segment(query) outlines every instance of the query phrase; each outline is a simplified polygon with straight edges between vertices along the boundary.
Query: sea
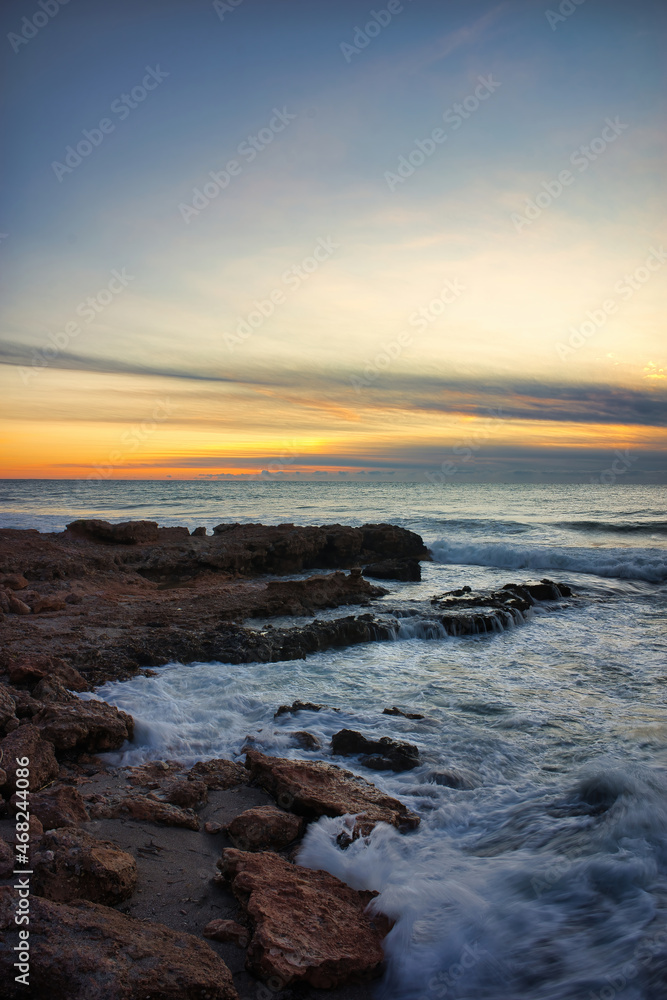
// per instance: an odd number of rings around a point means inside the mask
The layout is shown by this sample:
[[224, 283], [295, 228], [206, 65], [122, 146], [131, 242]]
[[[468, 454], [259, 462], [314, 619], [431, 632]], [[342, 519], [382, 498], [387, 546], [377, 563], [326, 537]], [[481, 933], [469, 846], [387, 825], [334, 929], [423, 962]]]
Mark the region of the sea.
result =
[[[374, 906], [396, 922], [385, 941], [386, 973], [367, 993], [379, 1000], [664, 1000], [667, 996], [667, 513], [667, 487], [618, 484], [537, 485], [325, 482], [76, 482], [39, 480], [0, 482], [0, 525], [60, 532], [72, 518], [153, 519], [163, 525], [212, 526], [224, 522], [319, 524], [394, 523], [420, 532], [432, 554], [419, 583], [389, 583], [392, 593], [381, 601], [421, 602], [462, 585], [489, 587], [547, 577], [572, 587], [573, 597], [534, 608], [523, 623], [487, 634], [457, 638], [407, 623], [391, 641], [333, 650], [295, 661], [267, 664], [173, 663], [157, 669], [156, 676], [106, 684], [93, 693], [136, 717], [136, 739], [111, 758], [126, 765], [150, 758], [204, 759], [219, 756], [240, 760], [246, 742], [268, 753], [300, 759], [332, 759], [327, 747], [332, 734], [343, 727], [417, 744], [422, 763], [401, 774], [364, 768], [356, 758], [333, 759], [400, 799], [421, 816], [420, 828], [405, 835], [383, 825], [343, 850], [336, 840], [346, 820], [325, 818], [309, 826], [299, 857], [300, 864], [329, 871], [356, 888], [378, 890]], [[273, 717], [277, 707], [299, 699], [330, 706], [321, 711]], [[320, 739], [322, 751], [294, 749], [289, 733], [305, 729]], [[425, 716], [418, 721], [382, 713], [392, 706]], [[354, 613], [347, 607], [327, 615]]]

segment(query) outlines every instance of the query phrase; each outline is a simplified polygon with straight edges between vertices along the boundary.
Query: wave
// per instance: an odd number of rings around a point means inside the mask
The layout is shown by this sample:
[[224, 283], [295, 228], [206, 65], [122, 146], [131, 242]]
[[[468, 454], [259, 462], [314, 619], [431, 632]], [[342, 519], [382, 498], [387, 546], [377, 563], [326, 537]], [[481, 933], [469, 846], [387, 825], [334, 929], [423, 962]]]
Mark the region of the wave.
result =
[[602, 577], [646, 581], [656, 583], [667, 581], [667, 552], [650, 548], [595, 548], [544, 546], [521, 546], [502, 542], [476, 543], [455, 543], [442, 539], [433, 543], [430, 547], [435, 562], [443, 564], [474, 565], [511, 569], [551, 570], [593, 574]]
[[555, 522], [556, 526], [587, 532], [597, 532], [629, 534], [639, 533], [656, 534], [667, 534], [667, 521], [625, 522], [612, 522], [583, 520], [581, 521], [569, 521]]

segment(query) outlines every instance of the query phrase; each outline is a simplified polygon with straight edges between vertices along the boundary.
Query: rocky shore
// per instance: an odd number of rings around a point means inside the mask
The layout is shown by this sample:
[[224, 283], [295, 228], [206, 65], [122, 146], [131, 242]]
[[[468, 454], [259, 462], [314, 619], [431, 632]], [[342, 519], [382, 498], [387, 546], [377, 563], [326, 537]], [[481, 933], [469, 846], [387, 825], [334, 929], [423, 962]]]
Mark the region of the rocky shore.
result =
[[[322, 816], [351, 816], [337, 842], [342, 849], [383, 821], [408, 836], [420, 822], [404, 805], [335, 763], [274, 758], [248, 746], [243, 761], [212, 760], [189, 767], [176, 761], [159, 761], [132, 768], [109, 768], [98, 755], [118, 748], [133, 737], [134, 719], [106, 703], [77, 697], [108, 679], [125, 678], [171, 661], [269, 662], [299, 658], [329, 647], [395, 638], [405, 621], [457, 634], [489, 631], [522, 622], [536, 602], [561, 602], [571, 591], [553, 582], [510, 584], [495, 592], [452, 591], [418, 604], [393, 600], [386, 588], [368, 580], [416, 580], [428, 552], [418, 534], [390, 525], [304, 527], [221, 524], [210, 537], [202, 529], [160, 528], [152, 522], [76, 521], [60, 534], [0, 530], [0, 969], [10, 997], [27, 995], [12, 969], [19, 940], [16, 922], [17, 811], [21, 809], [21, 759], [30, 760], [30, 903], [31, 995], [57, 1000], [167, 998], [319, 997], [326, 994], [354, 1000], [370, 995], [368, 983], [382, 973], [383, 939], [391, 924], [373, 904], [374, 893], [356, 891], [329, 874], [297, 865], [298, 845], [309, 824]], [[372, 769], [408, 770], [419, 764], [418, 747], [341, 728], [323, 754], [352, 758]], [[254, 619], [309, 615], [346, 605], [354, 606], [355, 613], [275, 628]], [[297, 728], [299, 712], [322, 707], [298, 702], [275, 710], [295, 716], [294, 745], [321, 750], [309, 732]], [[395, 706], [384, 712], [419, 719]]]

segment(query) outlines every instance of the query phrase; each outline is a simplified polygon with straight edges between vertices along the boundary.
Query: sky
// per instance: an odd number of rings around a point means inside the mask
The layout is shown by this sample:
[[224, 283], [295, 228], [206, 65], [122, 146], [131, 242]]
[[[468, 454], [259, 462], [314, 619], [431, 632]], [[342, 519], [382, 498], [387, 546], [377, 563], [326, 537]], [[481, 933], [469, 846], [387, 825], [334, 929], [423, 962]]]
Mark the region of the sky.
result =
[[2, 293], [0, 363], [2, 477], [84, 479], [323, 478], [453, 481], [665, 482], [667, 371], [664, 326], [667, 259], [665, 216], [665, 54], [667, 4], [653, 0], [563, 0], [550, 6], [541, 0], [303, 0], [9, 0], [0, 12], [3, 77], [0, 248]]

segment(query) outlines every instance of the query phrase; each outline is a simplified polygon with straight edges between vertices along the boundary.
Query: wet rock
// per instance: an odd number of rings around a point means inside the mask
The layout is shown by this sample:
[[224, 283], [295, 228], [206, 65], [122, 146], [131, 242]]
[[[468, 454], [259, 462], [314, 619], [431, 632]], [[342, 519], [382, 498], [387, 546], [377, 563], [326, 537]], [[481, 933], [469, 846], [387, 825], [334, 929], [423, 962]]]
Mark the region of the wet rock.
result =
[[539, 583], [533, 582], [529, 582], [518, 585], [516, 584], [507, 584], [502, 588], [519, 593], [526, 593], [534, 600], [540, 601], [555, 600], [572, 595], [571, 587], [563, 583], [555, 583], [548, 579], [543, 579]]
[[438, 785], [461, 790], [469, 790], [475, 788], [478, 783], [472, 773], [467, 771], [454, 768], [432, 770], [427, 777], [428, 781]]
[[14, 573], [0, 575], [0, 586], [1, 586], [13, 591], [22, 590], [28, 587], [28, 580], [20, 574]]
[[245, 949], [249, 942], [250, 934], [249, 930], [233, 920], [217, 919], [208, 923], [204, 928], [202, 932], [204, 937], [225, 943], [229, 942], [237, 945]]
[[89, 815], [80, 792], [75, 787], [64, 785], [57, 785], [31, 795], [30, 800], [30, 812], [39, 818], [45, 830], [63, 827], [76, 826], [89, 820]]
[[415, 559], [388, 559], [366, 565], [363, 569], [364, 576], [380, 579], [398, 580], [407, 582], [421, 580], [421, 569], [419, 561]]
[[[160, 924], [137, 920], [106, 906], [83, 901], [70, 905], [35, 897], [31, 900], [30, 927], [30, 985], [33, 996], [59, 1000], [221, 1000], [239, 1000], [228, 968], [206, 943], [193, 935], [173, 931]], [[0, 971], [3, 976], [7, 1000], [22, 1000], [27, 994], [26, 987], [15, 981], [14, 963], [19, 929], [14, 923], [15, 891], [8, 887], [0, 887], [0, 929], [3, 933], [0, 943]]]
[[290, 705], [281, 705], [274, 714], [274, 719], [284, 714], [293, 714], [300, 711], [311, 711], [315, 712], [327, 709], [334, 711], [340, 711], [337, 708], [329, 709], [329, 706], [296, 700]]
[[56, 749], [62, 751], [75, 749], [91, 753], [119, 749], [125, 741], [131, 739], [134, 731], [134, 721], [131, 716], [106, 703], [98, 701], [79, 701], [75, 703], [53, 703], [45, 705], [33, 718], [33, 723], [41, 732], [44, 738], [52, 742]]
[[343, 769], [329, 763], [291, 760], [267, 756], [255, 750], [247, 750], [246, 765], [252, 779], [274, 797], [278, 805], [307, 818], [316, 818], [323, 815], [329, 816], [358, 815], [357, 830], [365, 835], [379, 822], [386, 822], [402, 831], [416, 828], [420, 818], [397, 800], [385, 794], [373, 785]]
[[248, 851], [253, 851], [270, 849], [279, 850], [288, 846], [302, 834], [305, 824], [303, 818], [269, 805], [250, 808], [234, 818], [227, 828], [227, 833], [235, 847]]
[[319, 739], [312, 734], [306, 731], [295, 731], [289, 734], [293, 745], [302, 749], [309, 751], [315, 751], [321, 749], [322, 744]]
[[251, 973], [264, 980], [273, 981], [282, 988], [300, 983], [319, 989], [330, 989], [375, 978], [381, 973], [384, 958], [381, 933], [366, 909], [371, 894], [358, 892], [328, 873], [295, 866], [273, 853], [253, 854], [227, 848], [218, 864], [230, 881], [234, 893], [247, 915], [253, 930], [246, 958], [246, 966]]
[[25, 757], [29, 758], [30, 782], [30, 793], [36, 792], [58, 776], [59, 766], [55, 756], [53, 745], [43, 738], [38, 728], [28, 723], [18, 727], [0, 742], [1, 759], [7, 778], [3, 791], [6, 797], [13, 795], [16, 790], [16, 771], [19, 766], [15, 759]]
[[333, 735], [331, 742], [332, 750], [334, 754], [346, 756], [353, 755], [361, 755], [361, 762], [367, 766], [381, 770], [406, 771], [419, 765], [419, 751], [417, 747], [409, 743], [396, 741], [388, 737], [383, 737], [377, 740], [370, 740], [357, 731], [344, 729]]
[[248, 774], [243, 765], [224, 759], [212, 759], [212, 760], [197, 762], [188, 773], [190, 777], [203, 781], [207, 786], [209, 790], [225, 790], [248, 782]]
[[147, 796], [134, 795], [124, 798], [109, 815], [128, 815], [131, 819], [153, 822], [169, 826], [181, 827], [195, 831], [199, 830], [201, 825], [199, 818], [193, 810], [179, 807], [170, 803], [160, 801]]
[[33, 891], [40, 895], [57, 902], [70, 902], [75, 899], [84, 899], [109, 905], [114, 905], [129, 897], [136, 887], [137, 869], [135, 859], [112, 842], [98, 840], [82, 829], [68, 827], [52, 830], [44, 835], [31, 861], [34, 872], [32, 883]]
[[418, 713], [411, 713], [403, 711], [394, 706], [394, 707], [384, 709], [382, 714], [392, 716], [401, 716], [411, 720], [423, 720], [425, 716]]

